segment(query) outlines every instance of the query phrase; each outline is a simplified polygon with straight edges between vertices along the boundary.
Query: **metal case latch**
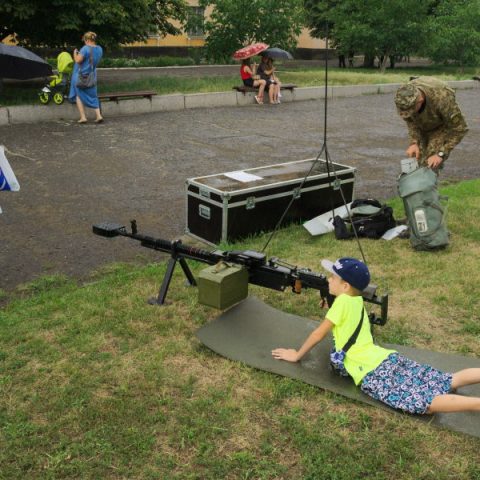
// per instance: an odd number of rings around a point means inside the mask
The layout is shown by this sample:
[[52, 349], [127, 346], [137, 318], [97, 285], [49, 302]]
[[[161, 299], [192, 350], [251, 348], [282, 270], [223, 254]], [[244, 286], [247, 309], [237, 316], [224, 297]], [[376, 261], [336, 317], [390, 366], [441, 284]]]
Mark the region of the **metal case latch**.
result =
[[210, 198], [210, 191], [205, 189], [199, 188], [199, 195], [206, 198]]
[[211, 216], [211, 212], [210, 207], [200, 204], [199, 207], [199, 213], [200, 217], [210, 220]]

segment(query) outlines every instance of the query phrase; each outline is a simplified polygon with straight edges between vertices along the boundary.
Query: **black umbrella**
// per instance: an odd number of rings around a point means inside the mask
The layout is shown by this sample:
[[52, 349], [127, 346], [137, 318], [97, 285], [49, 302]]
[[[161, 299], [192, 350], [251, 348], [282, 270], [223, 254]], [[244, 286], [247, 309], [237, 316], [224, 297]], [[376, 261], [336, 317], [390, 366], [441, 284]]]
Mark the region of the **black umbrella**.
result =
[[275, 59], [293, 60], [293, 57], [289, 52], [279, 48], [273, 47], [275, 48], [270, 48], [262, 52], [261, 55], [264, 56], [262, 55]]
[[48, 63], [38, 56], [25, 48], [17, 46], [11, 46], [0, 43], [0, 78], [18, 79], [22, 80], [52, 75], [52, 68]]

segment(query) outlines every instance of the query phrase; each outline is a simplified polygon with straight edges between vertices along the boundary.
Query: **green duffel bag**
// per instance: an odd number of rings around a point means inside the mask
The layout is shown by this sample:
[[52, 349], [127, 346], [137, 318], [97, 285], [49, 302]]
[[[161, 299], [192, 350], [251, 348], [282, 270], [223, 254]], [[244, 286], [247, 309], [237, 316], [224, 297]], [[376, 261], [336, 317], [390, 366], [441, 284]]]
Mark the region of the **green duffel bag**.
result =
[[449, 238], [448, 231], [445, 224], [446, 208], [448, 197], [440, 196], [437, 187], [438, 177], [431, 169], [424, 167], [415, 170], [409, 173], [402, 173], [398, 180], [398, 192], [403, 201], [405, 211], [410, 229], [410, 241], [413, 248], [419, 250], [428, 250], [441, 248], [447, 246], [449, 242]]

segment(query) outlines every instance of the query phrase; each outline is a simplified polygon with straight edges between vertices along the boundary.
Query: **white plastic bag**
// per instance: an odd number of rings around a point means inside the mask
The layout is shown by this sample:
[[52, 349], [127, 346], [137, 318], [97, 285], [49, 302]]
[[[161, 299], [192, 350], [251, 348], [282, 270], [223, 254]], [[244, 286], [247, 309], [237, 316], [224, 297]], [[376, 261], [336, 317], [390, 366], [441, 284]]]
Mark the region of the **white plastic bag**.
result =
[[341, 206], [334, 209], [334, 213], [332, 216], [332, 211], [329, 211], [314, 218], [304, 223], [303, 225], [312, 236], [321, 235], [330, 232], [334, 231], [333, 218], [337, 215], [344, 219], [348, 217], [348, 210], [351, 204], [351, 202], [345, 206]]
[[388, 241], [393, 239], [400, 235], [403, 232], [409, 228], [405, 225], [400, 225], [387, 230], [381, 238]]
[[10, 166], [4, 152], [4, 146], [0, 146], [0, 190], [9, 191], [20, 191], [20, 186], [11, 167]]

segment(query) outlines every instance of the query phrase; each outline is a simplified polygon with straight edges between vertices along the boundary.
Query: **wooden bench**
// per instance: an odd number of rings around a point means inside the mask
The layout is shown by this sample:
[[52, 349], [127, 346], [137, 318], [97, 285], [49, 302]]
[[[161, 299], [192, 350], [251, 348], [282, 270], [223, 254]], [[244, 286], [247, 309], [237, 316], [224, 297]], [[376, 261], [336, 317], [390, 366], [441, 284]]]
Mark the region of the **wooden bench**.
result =
[[[231, 88], [235, 90], [242, 93], [243, 93], [244, 96], [247, 92], [256, 92], [258, 91], [258, 87], [250, 87], [243, 85], [239, 85], [241, 86], [235, 86]], [[288, 90], [292, 92], [293, 92], [296, 87], [297, 89], [297, 85], [289, 83], [282, 83], [281, 86], [281, 90]]]
[[124, 92], [100, 93], [98, 95], [99, 100], [105, 100], [118, 102], [121, 99], [128, 99], [141, 97], [143, 98], [147, 98], [151, 100], [152, 96], [157, 95], [156, 91], [132, 91], [128, 92]]

